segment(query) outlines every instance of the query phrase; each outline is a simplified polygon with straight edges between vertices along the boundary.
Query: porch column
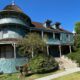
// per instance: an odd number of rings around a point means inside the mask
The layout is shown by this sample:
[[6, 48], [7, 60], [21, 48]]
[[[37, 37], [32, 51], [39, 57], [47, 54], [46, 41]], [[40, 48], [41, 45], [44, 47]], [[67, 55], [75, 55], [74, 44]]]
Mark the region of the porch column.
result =
[[49, 55], [49, 45], [47, 45], [47, 55]]
[[70, 54], [72, 52], [71, 47], [71, 45], [69, 45]]
[[55, 38], [55, 34], [53, 32], [53, 40]]
[[44, 35], [43, 31], [41, 31], [41, 36], [43, 40]]
[[14, 58], [16, 58], [16, 46], [15, 42], [13, 46], [14, 48]]
[[59, 48], [60, 58], [62, 54], [61, 49], [61, 45], [59, 45]]

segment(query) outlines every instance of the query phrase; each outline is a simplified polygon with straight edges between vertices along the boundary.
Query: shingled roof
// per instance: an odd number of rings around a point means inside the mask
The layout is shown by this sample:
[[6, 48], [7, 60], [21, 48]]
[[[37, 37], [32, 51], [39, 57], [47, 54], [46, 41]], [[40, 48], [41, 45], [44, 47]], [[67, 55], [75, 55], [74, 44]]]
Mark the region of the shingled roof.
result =
[[62, 28], [56, 29], [52, 29], [51, 26], [49, 26], [46, 28], [44, 27], [42, 23], [36, 22], [32, 22], [32, 23], [35, 27], [39, 29], [39, 28], [47, 30], [50, 30], [54, 32], [63, 32], [72, 34], [72, 33]]
[[20, 8], [16, 5], [14, 5], [10, 4], [12, 5], [7, 5], [3, 10], [13, 11], [20, 12], [24, 12], [20, 9], [22, 8]]
[[42, 24], [38, 22], [32, 22], [33, 25], [37, 28], [44, 28]]
[[15, 41], [16, 42], [20, 40], [16, 38], [6, 38], [4, 39], [0, 39], [0, 42], [11, 41]]

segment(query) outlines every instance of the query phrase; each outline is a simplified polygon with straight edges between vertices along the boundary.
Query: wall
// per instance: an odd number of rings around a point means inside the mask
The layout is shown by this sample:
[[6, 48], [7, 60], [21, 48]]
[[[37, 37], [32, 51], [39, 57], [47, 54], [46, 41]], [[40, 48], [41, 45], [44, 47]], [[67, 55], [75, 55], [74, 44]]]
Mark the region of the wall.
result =
[[21, 58], [13, 59], [15, 58], [11, 59], [7, 59], [1, 58], [0, 61], [0, 72], [3, 71], [5, 73], [10, 73], [17, 72], [16, 68], [14, 67], [19, 66], [20, 66], [27, 63], [28, 60], [25, 58]]
[[6, 26], [6, 28], [2, 28], [0, 32], [0, 39], [9, 38], [21, 38], [25, 35], [25, 31], [20, 27], [21, 28], [16, 28], [20, 26], [15, 27], [14, 25], [15, 28], [14, 29], [11, 25], [11, 28], [7, 28]]
[[[73, 44], [74, 40], [73, 38], [73, 34], [65, 33], [60, 33], [60, 40], [56, 39], [55, 38], [55, 34], [53, 34], [54, 38], [53, 37], [51, 38], [48, 37], [48, 40], [46, 42], [47, 44], [52, 45], [57, 45], [61, 44], [64, 45], [69, 44]], [[49, 35], [48, 34], [48, 36], [49, 36]]]
[[61, 33], [62, 40], [61, 41], [62, 44], [73, 44], [74, 43], [73, 34], [63, 33]]

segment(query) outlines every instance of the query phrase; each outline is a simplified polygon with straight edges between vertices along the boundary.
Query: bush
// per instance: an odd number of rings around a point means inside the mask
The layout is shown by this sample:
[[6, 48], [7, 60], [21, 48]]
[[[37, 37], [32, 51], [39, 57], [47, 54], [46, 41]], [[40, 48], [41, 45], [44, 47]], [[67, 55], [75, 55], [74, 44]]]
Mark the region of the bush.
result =
[[29, 66], [32, 72], [37, 73], [44, 73], [52, 70], [58, 68], [58, 65], [55, 61], [53, 57], [44, 55], [42, 54], [40, 54], [32, 58], [29, 62]]
[[78, 49], [78, 51], [71, 53], [70, 52], [67, 56], [73, 60], [75, 60], [78, 64], [79, 62], [79, 67], [80, 65], [80, 49]]

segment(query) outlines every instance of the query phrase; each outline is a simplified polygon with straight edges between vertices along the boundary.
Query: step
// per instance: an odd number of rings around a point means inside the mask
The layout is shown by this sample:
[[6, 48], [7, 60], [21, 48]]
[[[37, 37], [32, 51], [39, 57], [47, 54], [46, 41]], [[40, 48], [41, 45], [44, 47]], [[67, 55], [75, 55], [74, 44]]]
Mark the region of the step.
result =
[[75, 62], [77, 61], [73, 61], [67, 57], [63, 56], [60, 58], [55, 58], [55, 59], [59, 64], [60, 68], [66, 68], [64, 69], [71, 68], [75, 68], [79, 65]]

